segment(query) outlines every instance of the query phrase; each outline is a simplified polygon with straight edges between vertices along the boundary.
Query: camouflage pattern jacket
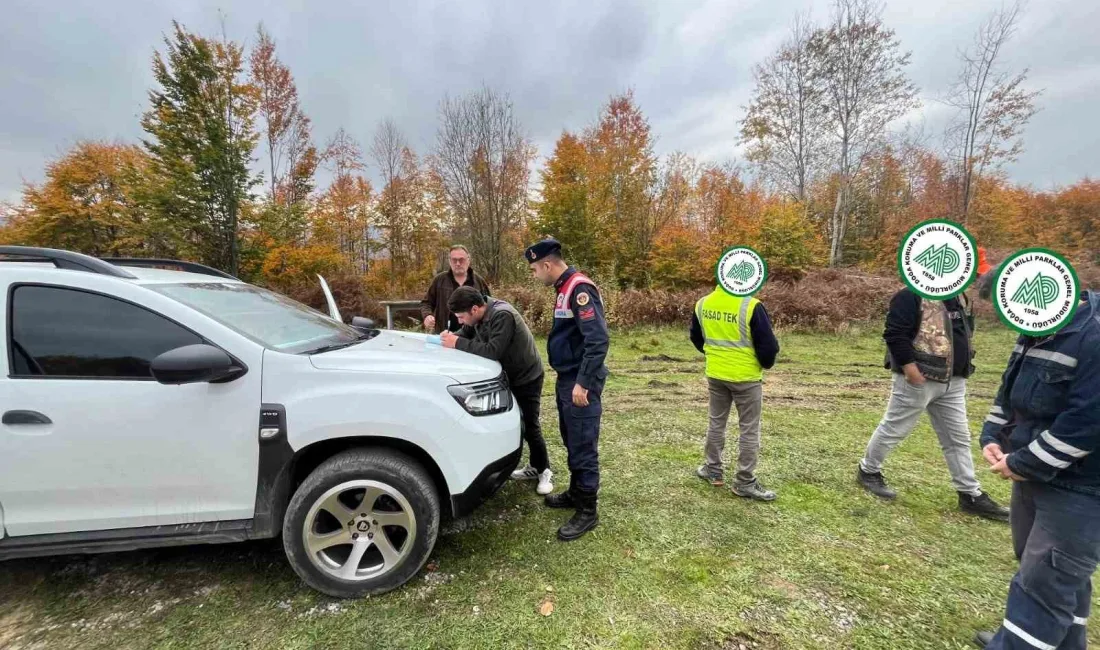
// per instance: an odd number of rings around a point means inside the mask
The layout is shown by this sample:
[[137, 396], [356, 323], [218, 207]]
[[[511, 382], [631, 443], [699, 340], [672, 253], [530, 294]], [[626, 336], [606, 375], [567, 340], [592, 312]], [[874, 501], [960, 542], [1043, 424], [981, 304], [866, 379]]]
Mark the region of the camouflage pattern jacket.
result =
[[915, 363], [922, 374], [928, 380], [946, 383], [954, 376], [969, 377], [974, 369], [971, 362], [974, 355], [971, 343], [974, 326], [974, 318], [969, 300], [964, 293], [957, 298], [944, 301], [924, 300], [906, 288], [893, 296], [887, 317], [884, 338], [888, 347], [885, 363], [886, 367], [900, 373], [906, 364]]

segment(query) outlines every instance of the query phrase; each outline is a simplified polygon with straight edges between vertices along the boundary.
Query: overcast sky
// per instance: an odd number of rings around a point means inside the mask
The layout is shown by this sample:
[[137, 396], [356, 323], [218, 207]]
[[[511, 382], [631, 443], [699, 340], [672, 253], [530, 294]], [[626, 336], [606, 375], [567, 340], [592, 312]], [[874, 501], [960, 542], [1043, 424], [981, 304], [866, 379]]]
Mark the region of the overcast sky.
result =
[[[0, 200], [16, 200], [23, 181], [40, 182], [45, 164], [80, 139], [137, 141], [151, 81], [150, 60], [173, 18], [204, 34], [220, 34], [222, 15], [229, 38], [250, 43], [261, 19], [275, 38], [280, 56], [291, 68], [319, 144], [342, 125], [365, 146], [382, 118], [393, 117], [420, 153], [430, 148], [435, 135], [437, 103], [444, 94], [462, 94], [485, 84], [511, 94], [519, 117], [545, 157], [562, 129], [577, 130], [594, 121], [607, 96], [632, 87], [656, 134], [658, 154], [680, 149], [705, 160], [738, 160], [737, 127], [752, 88], [752, 66], [775, 49], [800, 11], [822, 20], [829, 14], [828, 0], [599, 0], [429, 2], [422, 0], [287, 1], [87, 0], [5, 0], [0, 30]], [[1029, 87], [1044, 89], [1040, 111], [1026, 132], [1025, 154], [1008, 170], [1013, 179], [1043, 189], [1100, 174], [1100, 44], [1100, 3], [1096, 0], [1033, 0], [1004, 60], [1009, 69], [1031, 68]], [[913, 55], [909, 73], [921, 90], [925, 108], [915, 118], [938, 145], [947, 109], [937, 103], [956, 72], [955, 51], [969, 43], [978, 24], [1002, 0], [888, 0], [884, 17]]]

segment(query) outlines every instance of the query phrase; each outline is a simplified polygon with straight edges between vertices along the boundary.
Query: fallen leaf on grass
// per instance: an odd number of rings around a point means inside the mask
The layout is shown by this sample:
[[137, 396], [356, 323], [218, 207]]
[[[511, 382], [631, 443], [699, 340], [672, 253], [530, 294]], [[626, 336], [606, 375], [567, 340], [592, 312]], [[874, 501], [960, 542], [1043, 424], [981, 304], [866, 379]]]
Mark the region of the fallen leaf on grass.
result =
[[548, 599], [544, 599], [540, 604], [538, 608], [539, 614], [545, 617], [551, 616], [554, 611], [555, 607], [554, 603]]

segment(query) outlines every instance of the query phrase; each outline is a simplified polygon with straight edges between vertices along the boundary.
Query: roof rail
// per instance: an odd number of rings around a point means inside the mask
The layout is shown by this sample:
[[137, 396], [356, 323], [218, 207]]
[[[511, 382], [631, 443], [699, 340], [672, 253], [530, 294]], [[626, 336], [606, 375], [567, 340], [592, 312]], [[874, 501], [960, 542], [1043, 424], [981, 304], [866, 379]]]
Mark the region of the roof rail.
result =
[[127, 258], [116, 257], [112, 258], [102, 258], [103, 261], [119, 267], [160, 268], [165, 268], [193, 273], [219, 277], [227, 279], [238, 280], [238, 278], [220, 270], [201, 264], [188, 261], [153, 258]]
[[47, 248], [16, 246], [0, 246], [0, 258], [7, 257], [21, 258], [7, 261], [26, 262], [41, 262], [52, 263], [56, 268], [83, 271], [126, 279], [136, 279], [136, 276], [123, 269], [94, 257], [74, 252]]

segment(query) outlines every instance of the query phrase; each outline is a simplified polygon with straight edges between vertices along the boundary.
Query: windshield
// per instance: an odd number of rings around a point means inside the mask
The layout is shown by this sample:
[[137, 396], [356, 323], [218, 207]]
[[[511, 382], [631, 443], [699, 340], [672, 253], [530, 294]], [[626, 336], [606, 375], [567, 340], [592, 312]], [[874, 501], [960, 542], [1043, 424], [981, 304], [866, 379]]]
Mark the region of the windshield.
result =
[[314, 352], [320, 349], [351, 344], [363, 338], [357, 330], [338, 322], [315, 310], [277, 293], [244, 283], [211, 283], [147, 285], [151, 289], [187, 305], [243, 335], [270, 349], [290, 353]]

